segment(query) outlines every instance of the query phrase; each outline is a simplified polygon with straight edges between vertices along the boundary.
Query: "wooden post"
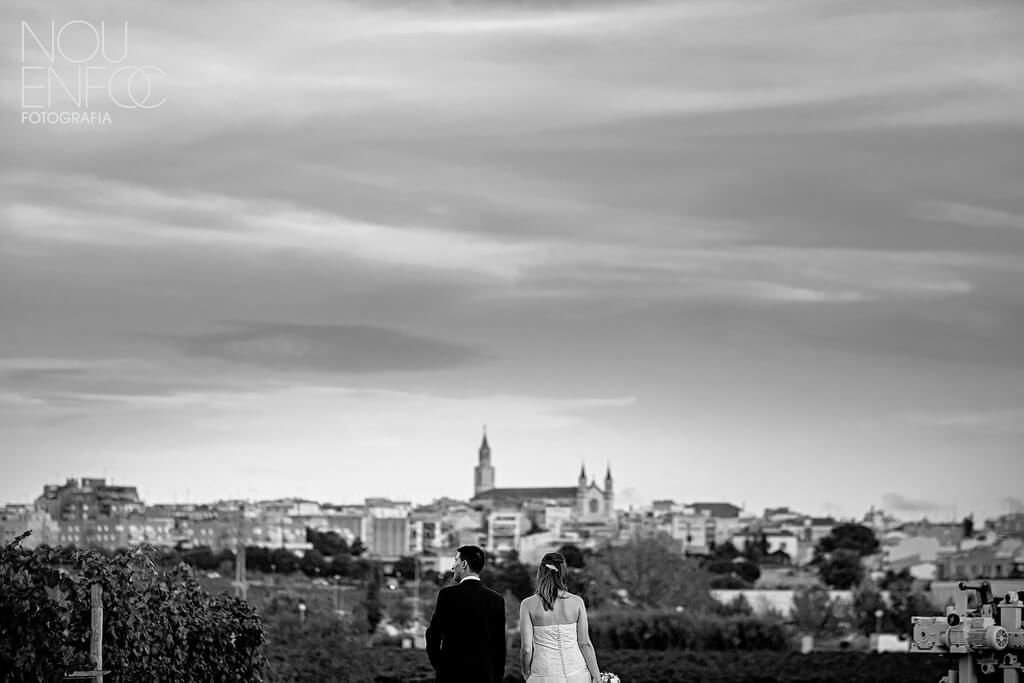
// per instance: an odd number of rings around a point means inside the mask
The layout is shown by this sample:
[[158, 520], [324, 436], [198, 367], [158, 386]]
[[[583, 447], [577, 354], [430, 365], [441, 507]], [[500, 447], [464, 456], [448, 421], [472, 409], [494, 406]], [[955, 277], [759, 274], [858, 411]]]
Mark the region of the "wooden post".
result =
[[90, 586], [91, 622], [90, 655], [92, 669], [88, 671], [75, 671], [65, 676], [64, 680], [92, 679], [98, 683], [103, 683], [104, 674], [110, 672], [103, 670], [102, 642], [103, 638], [103, 605], [102, 600], [103, 592], [101, 584], [95, 583]]
[[99, 683], [103, 683], [103, 658], [102, 654], [103, 620], [102, 586], [95, 582], [91, 587], [91, 631], [90, 654], [94, 669], [97, 673], [95, 679]]
[[247, 600], [248, 589], [246, 561], [246, 554], [244, 541], [240, 541], [236, 547], [235, 580], [233, 583], [235, 596], [243, 600]]

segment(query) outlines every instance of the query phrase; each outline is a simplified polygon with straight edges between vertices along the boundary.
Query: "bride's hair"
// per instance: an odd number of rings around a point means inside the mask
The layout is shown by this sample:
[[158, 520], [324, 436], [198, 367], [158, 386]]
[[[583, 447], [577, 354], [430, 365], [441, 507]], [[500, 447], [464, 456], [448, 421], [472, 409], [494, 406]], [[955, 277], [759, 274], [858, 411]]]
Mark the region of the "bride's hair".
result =
[[540, 598], [546, 611], [552, 610], [554, 602], [557, 598], [559, 591], [568, 591], [566, 563], [564, 556], [559, 553], [547, 553], [542, 558], [537, 572], [536, 593]]

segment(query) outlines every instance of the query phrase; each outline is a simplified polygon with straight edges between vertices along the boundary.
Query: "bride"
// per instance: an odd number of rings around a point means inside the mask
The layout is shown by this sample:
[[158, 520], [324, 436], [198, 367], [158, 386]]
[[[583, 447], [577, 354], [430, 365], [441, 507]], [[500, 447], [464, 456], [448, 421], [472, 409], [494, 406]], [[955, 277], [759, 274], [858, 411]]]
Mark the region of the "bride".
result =
[[582, 599], [567, 590], [565, 557], [558, 553], [547, 553], [542, 559], [538, 568], [535, 593], [521, 602], [520, 616], [522, 672], [528, 683], [599, 683], [600, 675], [594, 648], [590, 641], [586, 608]]

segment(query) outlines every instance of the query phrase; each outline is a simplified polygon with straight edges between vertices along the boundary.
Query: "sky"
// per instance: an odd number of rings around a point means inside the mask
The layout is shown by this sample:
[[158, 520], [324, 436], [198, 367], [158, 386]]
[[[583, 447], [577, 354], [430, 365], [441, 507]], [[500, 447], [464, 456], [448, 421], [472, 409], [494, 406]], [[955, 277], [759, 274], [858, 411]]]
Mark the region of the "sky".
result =
[[[661, 499], [732, 502], [753, 512], [784, 505], [811, 514], [859, 517], [873, 505], [904, 519], [983, 517], [1024, 509], [1024, 41], [1024, 5], [1016, 0], [675, 0], [660, 2], [375, 1], [94, 3], [3, 2], [0, 87], [0, 502], [31, 502], [46, 484], [91, 475], [137, 486], [147, 503], [297, 496], [345, 504], [377, 495], [412, 501], [470, 497], [482, 427], [487, 427], [498, 486], [573, 486], [582, 462], [599, 480], [610, 465], [620, 508]], [[41, 87], [48, 66], [66, 83], [86, 66], [99, 84], [88, 109], [109, 121], [34, 124], [27, 114], [80, 111], [67, 89]]]

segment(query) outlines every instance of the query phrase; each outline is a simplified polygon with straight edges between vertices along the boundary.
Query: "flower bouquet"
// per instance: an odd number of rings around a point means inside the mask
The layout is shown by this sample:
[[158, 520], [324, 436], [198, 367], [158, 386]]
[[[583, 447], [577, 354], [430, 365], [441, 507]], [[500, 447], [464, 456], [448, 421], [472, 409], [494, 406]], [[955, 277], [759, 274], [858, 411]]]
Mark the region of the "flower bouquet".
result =
[[621, 683], [620, 678], [616, 674], [609, 672], [602, 672], [600, 675], [600, 679], [601, 683]]

